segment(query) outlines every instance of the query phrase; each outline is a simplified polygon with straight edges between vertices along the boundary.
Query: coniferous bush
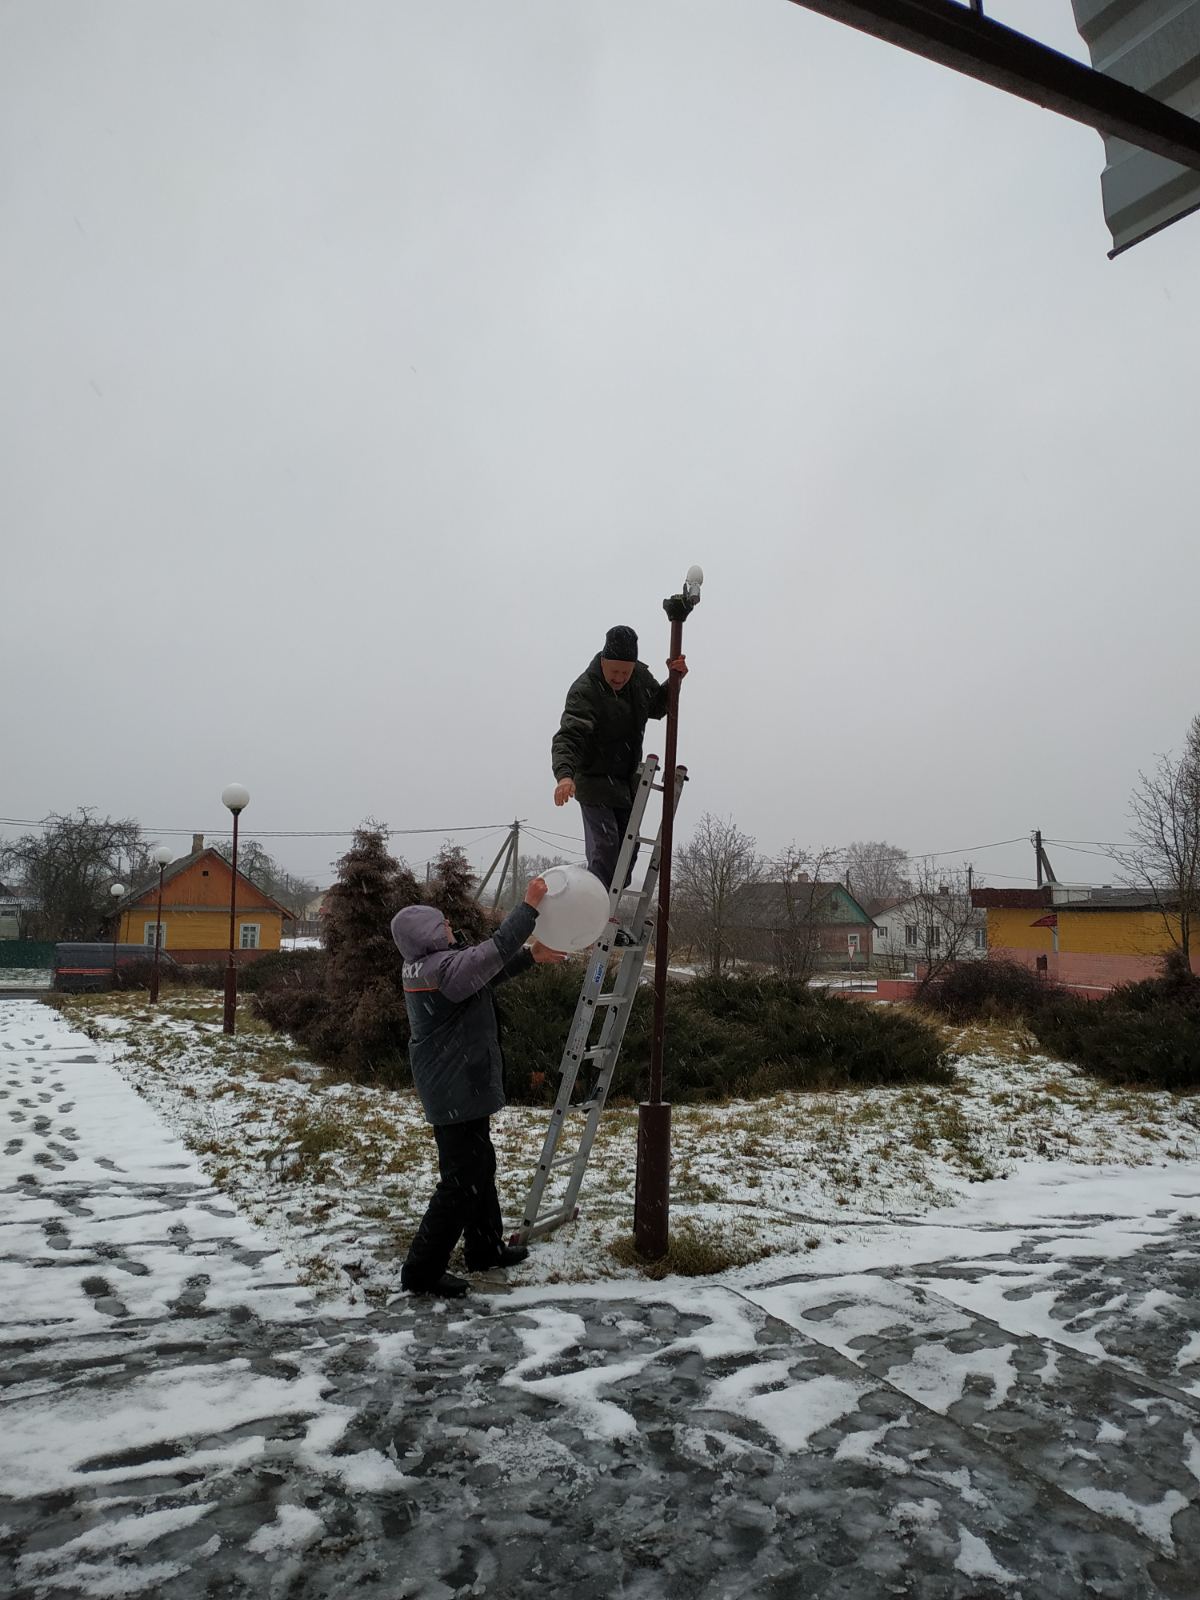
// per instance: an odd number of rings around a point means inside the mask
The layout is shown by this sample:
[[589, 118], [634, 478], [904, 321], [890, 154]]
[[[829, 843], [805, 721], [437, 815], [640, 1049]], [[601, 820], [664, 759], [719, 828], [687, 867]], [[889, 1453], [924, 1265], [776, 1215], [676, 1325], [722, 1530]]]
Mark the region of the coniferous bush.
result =
[[264, 990], [279, 987], [313, 988], [322, 982], [324, 951], [315, 947], [302, 949], [269, 951], [254, 961], [238, 965], [238, 992], [258, 993]]
[[1062, 994], [1058, 986], [1022, 964], [1006, 959], [989, 957], [983, 960], [969, 960], [950, 963], [931, 979], [920, 997], [921, 1004], [958, 1023], [979, 1020], [1012, 1020], [1023, 1018], [1029, 1021], [1049, 1001]]
[[1185, 1092], [1200, 1089], [1200, 981], [1179, 958], [1166, 957], [1162, 976], [1118, 987], [1103, 999], [1085, 1000], [1063, 994], [1030, 1019], [1032, 1028], [1045, 1047], [1089, 1073], [1112, 1083]]
[[[730, 977], [671, 983], [666, 1036], [666, 1096], [679, 1103], [772, 1093], [784, 1089], [819, 1089], [951, 1080], [953, 1074], [940, 1039], [928, 1025], [905, 1013], [821, 995], [804, 984], [777, 978]], [[547, 968], [500, 989], [498, 996], [506, 1022], [504, 1042], [510, 1100], [552, 1101], [558, 1089], [558, 1067], [583, 976], [577, 962], [558, 968]], [[642, 985], [636, 996], [609, 1097], [641, 1099], [647, 1091], [653, 1007], [651, 986]], [[585, 1066], [578, 1079], [584, 1093], [593, 1081]], [[600, 1036], [596, 1022], [591, 1043]]]

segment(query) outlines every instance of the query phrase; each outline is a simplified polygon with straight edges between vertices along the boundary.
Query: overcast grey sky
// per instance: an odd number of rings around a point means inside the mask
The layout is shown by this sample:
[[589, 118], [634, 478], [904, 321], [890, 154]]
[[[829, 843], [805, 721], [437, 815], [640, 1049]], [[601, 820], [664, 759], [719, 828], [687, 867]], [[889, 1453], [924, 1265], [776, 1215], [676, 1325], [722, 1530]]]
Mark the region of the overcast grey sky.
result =
[[[1121, 839], [1137, 769], [1180, 740], [1199, 705], [1195, 477], [1200, 330], [1200, 218], [1187, 219], [1112, 263], [1100, 205], [1098, 135], [777, 0], [345, 0], [8, 1], [0, 11], [0, 753], [0, 814], [28, 818], [85, 804], [159, 828], [218, 829], [225, 783], [250, 787], [246, 829], [351, 829], [366, 813], [412, 829], [506, 821], [579, 832], [577, 809], [554, 811], [548, 747], [566, 688], [618, 620], [640, 630], [643, 658], [661, 667], [668, 637], [660, 602], [696, 560], [709, 580], [688, 632], [680, 753], [693, 770], [680, 829], [707, 810], [732, 815], [768, 850], [883, 836], [914, 851], [947, 850], [1043, 830], [1060, 839]], [[1080, 56], [1067, 0], [997, 4], [992, 13]], [[325, 881], [339, 840], [272, 841], [284, 864]], [[974, 855], [989, 882], [1033, 875], [1026, 846]], [[1112, 880], [1106, 862], [1062, 854], [1059, 876]], [[424, 835], [396, 845], [419, 863], [437, 842]]]

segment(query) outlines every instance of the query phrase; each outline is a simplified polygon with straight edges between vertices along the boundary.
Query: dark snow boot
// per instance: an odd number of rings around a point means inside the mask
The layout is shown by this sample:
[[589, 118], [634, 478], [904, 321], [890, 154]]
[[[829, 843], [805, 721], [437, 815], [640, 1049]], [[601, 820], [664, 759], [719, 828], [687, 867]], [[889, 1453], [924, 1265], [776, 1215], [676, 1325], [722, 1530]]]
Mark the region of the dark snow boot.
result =
[[454, 1298], [465, 1296], [469, 1289], [469, 1284], [462, 1278], [448, 1272], [444, 1273], [434, 1281], [411, 1277], [407, 1268], [403, 1268], [401, 1274], [401, 1287], [409, 1293]]
[[501, 1244], [497, 1257], [485, 1263], [476, 1263], [468, 1262], [468, 1269], [474, 1272], [481, 1272], [499, 1268], [506, 1268], [520, 1264], [528, 1258], [529, 1251], [526, 1246]]

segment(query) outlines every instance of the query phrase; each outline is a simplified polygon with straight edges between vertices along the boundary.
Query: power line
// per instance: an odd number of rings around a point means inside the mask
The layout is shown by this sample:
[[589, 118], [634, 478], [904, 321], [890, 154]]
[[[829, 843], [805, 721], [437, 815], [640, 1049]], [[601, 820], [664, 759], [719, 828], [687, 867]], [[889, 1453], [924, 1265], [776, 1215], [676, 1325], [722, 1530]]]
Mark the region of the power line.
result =
[[544, 837], [538, 832], [527, 826], [523, 829], [526, 834], [552, 851], [560, 852], [564, 849], [570, 854], [585, 858], [586, 851], [558, 844], [553, 839]]
[[[398, 828], [382, 823], [382, 830], [389, 836], [496, 832], [511, 827], [512, 822], [452, 827]], [[255, 830], [239, 829], [239, 838], [338, 838], [351, 837], [360, 830], [354, 828], [343, 830]], [[138, 824], [144, 834], [155, 836], [192, 836], [204, 831], [205, 837], [217, 838], [232, 837], [232, 829], [156, 828]], [[29, 826], [45, 830], [53, 825], [46, 819], [0, 818], [0, 826]]]

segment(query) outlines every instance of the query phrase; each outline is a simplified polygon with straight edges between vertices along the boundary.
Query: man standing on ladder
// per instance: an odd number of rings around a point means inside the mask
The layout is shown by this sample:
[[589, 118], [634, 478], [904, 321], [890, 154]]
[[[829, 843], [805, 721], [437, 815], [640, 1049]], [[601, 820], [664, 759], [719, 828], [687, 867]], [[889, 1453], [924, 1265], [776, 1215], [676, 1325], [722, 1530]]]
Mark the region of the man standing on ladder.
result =
[[[658, 683], [649, 668], [638, 660], [638, 638], [628, 625], [608, 629], [603, 649], [569, 688], [559, 729], [552, 740], [552, 762], [556, 785], [553, 798], [557, 807], [577, 798], [583, 818], [588, 869], [609, 888], [624, 889], [611, 883], [632, 806], [635, 777], [640, 763], [646, 722], [666, 715], [669, 686]], [[667, 663], [669, 671], [683, 678], [688, 670], [683, 655]]]

